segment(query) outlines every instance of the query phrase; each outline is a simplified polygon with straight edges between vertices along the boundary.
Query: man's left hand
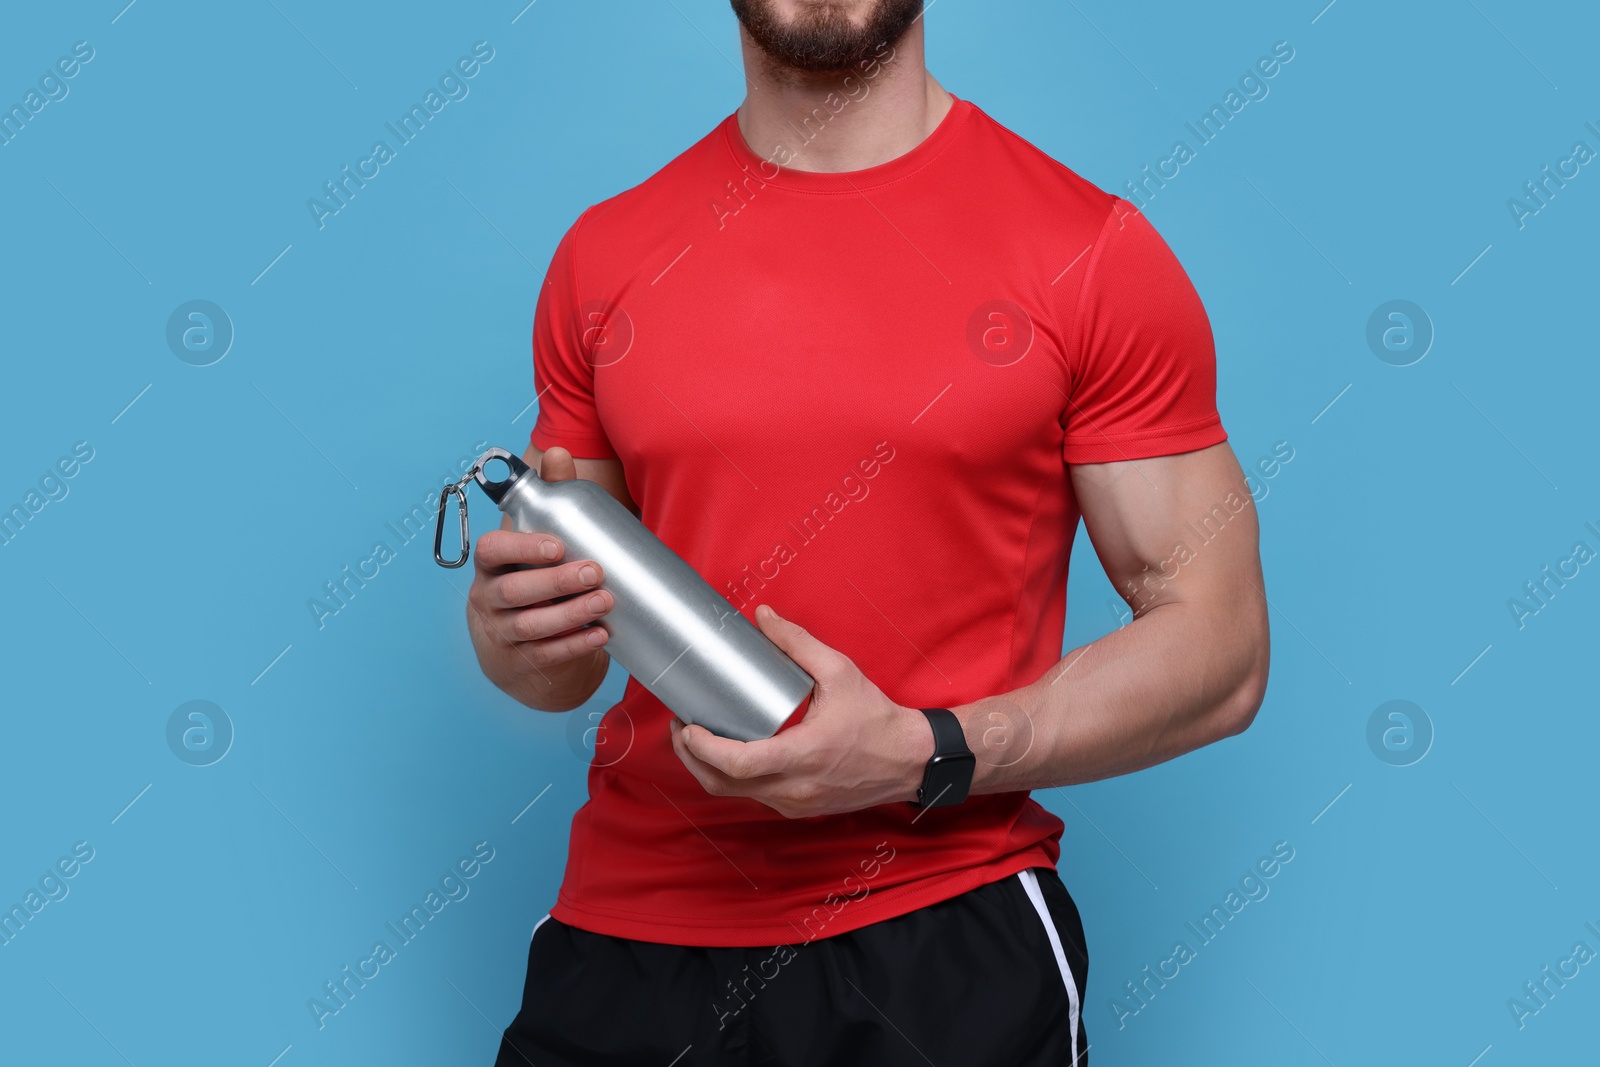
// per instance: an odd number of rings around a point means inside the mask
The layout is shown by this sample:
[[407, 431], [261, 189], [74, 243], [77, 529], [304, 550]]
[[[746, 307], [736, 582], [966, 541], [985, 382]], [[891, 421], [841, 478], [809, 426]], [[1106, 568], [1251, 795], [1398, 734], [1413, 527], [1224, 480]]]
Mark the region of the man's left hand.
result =
[[708, 793], [718, 796], [743, 796], [759, 801], [791, 819], [847, 812], [885, 803], [915, 801], [934, 742], [927, 720], [918, 710], [895, 704], [846, 657], [763, 604], [754, 611], [758, 628], [813, 678], [815, 686], [802, 720], [769, 738], [747, 742], [721, 737], [698, 725], [685, 725], [674, 716], [669, 723], [675, 752]]

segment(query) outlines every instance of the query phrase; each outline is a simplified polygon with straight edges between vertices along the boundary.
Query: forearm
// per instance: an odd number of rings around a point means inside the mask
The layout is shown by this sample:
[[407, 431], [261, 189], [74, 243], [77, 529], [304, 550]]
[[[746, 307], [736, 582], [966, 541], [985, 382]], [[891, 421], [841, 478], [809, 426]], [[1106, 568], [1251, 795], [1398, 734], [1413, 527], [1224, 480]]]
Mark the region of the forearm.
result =
[[1181, 601], [1155, 606], [1126, 626], [1071, 652], [1035, 682], [1018, 690], [950, 709], [962, 720], [969, 745], [978, 756], [971, 792], [975, 794], [1055, 787], [1111, 777], [1154, 765], [1243, 730], [1250, 723], [1264, 692], [1268, 653], [1264, 607], [1257, 593], [1253, 601], [1231, 610], [1203, 609]]
[[[1131, 624], [1070, 653], [1024, 688], [952, 707], [976, 758], [969, 793], [984, 794], [1050, 788], [1123, 774], [1167, 760], [1246, 728], [1265, 694], [1270, 638], [1255, 516], [1246, 482], [1230, 449], [1220, 445], [1147, 460], [1072, 466], [1073, 489], [1107, 578], [1139, 603]], [[889, 802], [915, 802], [936, 748], [935, 733], [917, 708], [900, 704], [867, 678], [851, 659], [760, 604], [755, 615], [762, 631], [816, 680], [812, 702], [798, 726], [750, 743], [719, 737], [703, 727], [669, 724], [674, 747], [685, 765], [712, 795], [753, 797], [791, 819], [854, 811]]]

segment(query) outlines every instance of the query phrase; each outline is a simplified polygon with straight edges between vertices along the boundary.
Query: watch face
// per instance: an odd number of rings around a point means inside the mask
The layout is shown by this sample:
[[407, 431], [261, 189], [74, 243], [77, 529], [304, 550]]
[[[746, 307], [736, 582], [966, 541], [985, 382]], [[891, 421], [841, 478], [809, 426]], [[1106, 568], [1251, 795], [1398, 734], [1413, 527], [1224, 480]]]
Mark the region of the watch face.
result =
[[976, 760], [973, 754], [966, 753], [949, 756], [935, 756], [930, 762], [919, 802], [925, 807], [944, 806], [961, 802], [965, 799], [973, 776]]

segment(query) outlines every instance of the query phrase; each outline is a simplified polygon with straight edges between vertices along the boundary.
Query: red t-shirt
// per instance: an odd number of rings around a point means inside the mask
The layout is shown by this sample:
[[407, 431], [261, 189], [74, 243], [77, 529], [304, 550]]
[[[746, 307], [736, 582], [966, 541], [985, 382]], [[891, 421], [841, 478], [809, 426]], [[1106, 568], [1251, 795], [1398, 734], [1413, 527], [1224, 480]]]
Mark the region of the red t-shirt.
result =
[[[557, 246], [537, 304], [532, 347], [539, 408], [531, 442], [582, 458], [619, 458], [643, 521], [749, 618], [763, 601], [848, 657], [893, 700], [908, 707], [951, 706], [1020, 688], [1040, 678], [1062, 655], [1069, 553], [1080, 516], [1066, 467], [1190, 451], [1226, 440], [1215, 405], [1214, 345], [1206, 314], [1184, 270], [1142, 214], [1047, 156], [968, 101], [958, 99], [936, 130], [906, 155], [851, 173], [801, 172], [762, 160], [729, 118], [643, 183], [585, 210]], [[630, 677], [621, 702], [606, 711], [585, 803], [574, 816], [566, 872], [551, 916], [580, 928], [646, 941], [708, 946], [799, 944], [911, 911], [1035, 865], [1055, 865], [1063, 823], [1024, 792], [970, 796], [962, 805], [920, 811], [904, 803], [793, 821], [752, 799], [708, 795], [671, 749], [666, 707]]]

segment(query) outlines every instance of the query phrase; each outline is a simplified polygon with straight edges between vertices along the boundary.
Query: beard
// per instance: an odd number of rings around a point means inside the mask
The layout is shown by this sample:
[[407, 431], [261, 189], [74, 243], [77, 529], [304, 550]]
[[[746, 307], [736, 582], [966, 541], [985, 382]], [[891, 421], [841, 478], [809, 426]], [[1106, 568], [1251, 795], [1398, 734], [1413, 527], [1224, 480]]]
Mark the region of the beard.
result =
[[844, 0], [803, 0], [803, 7], [792, 21], [783, 19], [774, 9], [777, 0], [731, 0], [731, 5], [742, 26], [762, 52], [779, 65], [814, 74], [848, 73], [874, 54], [879, 45], [896, 43], [922, 13], [925, 0], [875, 0], [866, 20], [860, 25], [851, 23]]

